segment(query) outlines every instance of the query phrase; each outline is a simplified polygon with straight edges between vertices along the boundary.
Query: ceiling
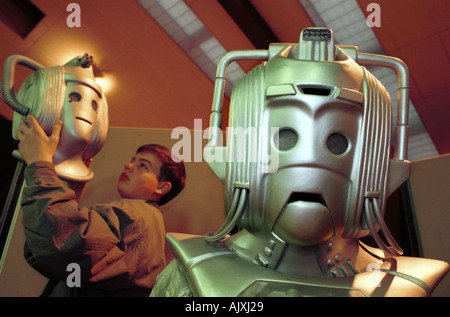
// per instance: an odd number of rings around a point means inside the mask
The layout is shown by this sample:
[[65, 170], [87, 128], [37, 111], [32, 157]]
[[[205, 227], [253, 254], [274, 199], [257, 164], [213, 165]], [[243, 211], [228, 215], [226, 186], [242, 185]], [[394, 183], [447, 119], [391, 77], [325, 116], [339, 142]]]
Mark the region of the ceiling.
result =
[[[46, 15], [24, 39], [4, 24], [0, 21], [0, 60], [4, 61], [9, 55], [22, 54], [46, 66], [61, 65], [76, 56], [87, 52], [94, 57], [95, 72], [107, 95], [111, 127], [141, 127], [171, 129], [179, 126], [205, 129], [208, 125], [214, 86], [212, 81], [218, 59], [226, 52], [233, 50], [266, 49], [271, 42], [296, 43], [302, 29], [309, 26], [327, 26], [333, 29], [338, 44], [358, 45], [361, 52], [384, 54], [400, 58], [409, 66], [411, 81], [410, 132], [409, 159], [414, 160], [450, 152], [450, 19], [450, 2], [446, 0], [316, 0], [76, 0], [80, 7], [81, 27], [68, 27], [67, 18], [73, 12], [66, 7], [74, 1], [52, 0], [34, 0], [30, 2]], [[396, 100], [396, 77], [388, 71], [373, 69], [374, 74], [383, 82], [391, 93], [392, 100]], [[246, 61], [230, 67], [228, 76], [232, 83], [261, 61]], [[373, 11], [367, 5], [374, 2], [380, 5], [380, 26], [368, 27], [366, 21]], [[16, 84], [20, 88], [20, 82], [30, 74], [30, 70], [18, 66]], [[12, 110], [1, 101], [0, 113], [8, 119], [12, 120]]]

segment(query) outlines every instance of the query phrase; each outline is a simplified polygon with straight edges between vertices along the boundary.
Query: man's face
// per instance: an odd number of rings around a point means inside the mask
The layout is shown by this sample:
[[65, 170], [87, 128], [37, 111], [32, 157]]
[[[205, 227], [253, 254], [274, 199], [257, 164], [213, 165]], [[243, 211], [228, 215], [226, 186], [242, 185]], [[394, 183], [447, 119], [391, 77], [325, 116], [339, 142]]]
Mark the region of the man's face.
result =
[[160, 169], [163, 164], [156, 154], [146, 152], [139, 152], [131, 160], [131, 161], [125, 164], [124, 169], [118, 180], [117, 189], [121, 197], [127, 199], [158, 200], [160, 196], [160, 188], [162, 183], [158, 181], [160, 173]]

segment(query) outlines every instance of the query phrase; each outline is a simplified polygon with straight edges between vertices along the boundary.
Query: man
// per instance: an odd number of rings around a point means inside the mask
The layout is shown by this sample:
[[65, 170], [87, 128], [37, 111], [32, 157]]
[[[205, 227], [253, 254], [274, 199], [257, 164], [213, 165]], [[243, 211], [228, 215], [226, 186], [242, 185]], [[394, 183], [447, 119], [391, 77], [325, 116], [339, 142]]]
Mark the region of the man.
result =
[[[122, 198], [115, 203], [94, 205], [89, 208], [79, 208], [77, 200], [78, 194], [62, 182], [56, 175], [52, 161], [59, 139], [62, 123], [56, 124], [51, 135], [47, 137], [34, 117], [28, 115], [26, 123], [22, 121], [16, 134], [20, 142], [18, 148], [27, 164], [25, 171], [26, 186], [23, 192], [22, 208], [23, 212], [23, 222], [26, 240], [25, 255], [28, 262], [36, 269], [51, 279], [42, 295], [47, 296], [149, 296], [156, 277], [165, 266], [164, 237], [165, 232], [163, 218], [158, 208], [158, 204], [164, 204], [171, 200], [183, 189], [185, 180], [185, 170], [183, 162], [173, 162], [169, 149], [155, 144], [140, 147], [130, 162], [126, 164], [118, 182], [117, 189]], [[70, 276], [74, 279], [67, 283], [73, 267], [79, 268], [79, 276]], [[75, 283], [78, 277], [81, 284]]]

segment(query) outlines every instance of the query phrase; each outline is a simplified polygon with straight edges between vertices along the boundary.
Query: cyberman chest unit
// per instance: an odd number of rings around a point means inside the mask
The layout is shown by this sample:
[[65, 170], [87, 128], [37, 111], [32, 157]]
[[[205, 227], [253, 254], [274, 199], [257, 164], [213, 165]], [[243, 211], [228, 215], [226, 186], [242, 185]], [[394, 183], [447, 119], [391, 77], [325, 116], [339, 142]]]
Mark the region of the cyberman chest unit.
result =
[[[176, 296], [175, 284], [167, 282], [178, 276], [179, 284], [196, 296], [326, 296], [428, 296], [448, 270], [448, 264], [440, 261], [405, 257], [402, 250], [390, 233], [383, 219], [387, 197], [409, 177], [411, 164], [407, 160], [409, 81], [407, 66], [397, 58], [358, 52], [358, 47], [335, 45], [332, 30], [324, 28], [307, 28], [301, 32], [299, 43], [291, 44], [276, 43], [265, 50], [228, 52], [218, 65], [211, 116], [209, 142], [204, 151], [205, 160], [225, 185], [226, 220], [218, 232], [200, 237], [170, 234], [167, 239], [177, 259], [161, 275], [154, 289], [155, 296], [165, 296], [160, 284]], [[241, 59], [263, 59], [262, 63], [246, 74], [233, 88], [230, 105], [229, 128], [236, 130], [225, 147], [220, 143], [221, 112], [227, 65]], [[392, 122], [392, 104], [389, 94], [379, 80], [364, 65], [373, 65], [395, 69], [398, 79], [397, 122]], [[373, 237], [379, 248], [370, 248], [357, 240], [368, 235]], [[375, 276], [373, 272], [381, 274], [380, 284], [368, 283]], [[239, 227], [238, 232], [230, 236], [230, 230]]]

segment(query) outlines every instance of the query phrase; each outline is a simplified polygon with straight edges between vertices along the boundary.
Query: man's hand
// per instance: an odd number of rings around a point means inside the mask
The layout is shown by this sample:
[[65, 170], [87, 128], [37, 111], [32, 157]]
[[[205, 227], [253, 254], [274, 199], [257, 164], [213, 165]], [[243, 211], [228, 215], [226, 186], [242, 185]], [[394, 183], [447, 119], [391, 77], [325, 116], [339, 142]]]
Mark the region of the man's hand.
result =
[[58, 145], [60, 133], [62, 128], [62, 121], [57, 122], [54, 127], [51, 135], [47, 136], [34, 117], [28, 114], [27, 118], [27, 122], [23, 121], [20, 122], [18, 131], [16, 129], [16, 135], [20, 142], [18, 146], [18, 149], [26, 163], [30, 164], [37, 161], [43, 161], [52, 162]]

